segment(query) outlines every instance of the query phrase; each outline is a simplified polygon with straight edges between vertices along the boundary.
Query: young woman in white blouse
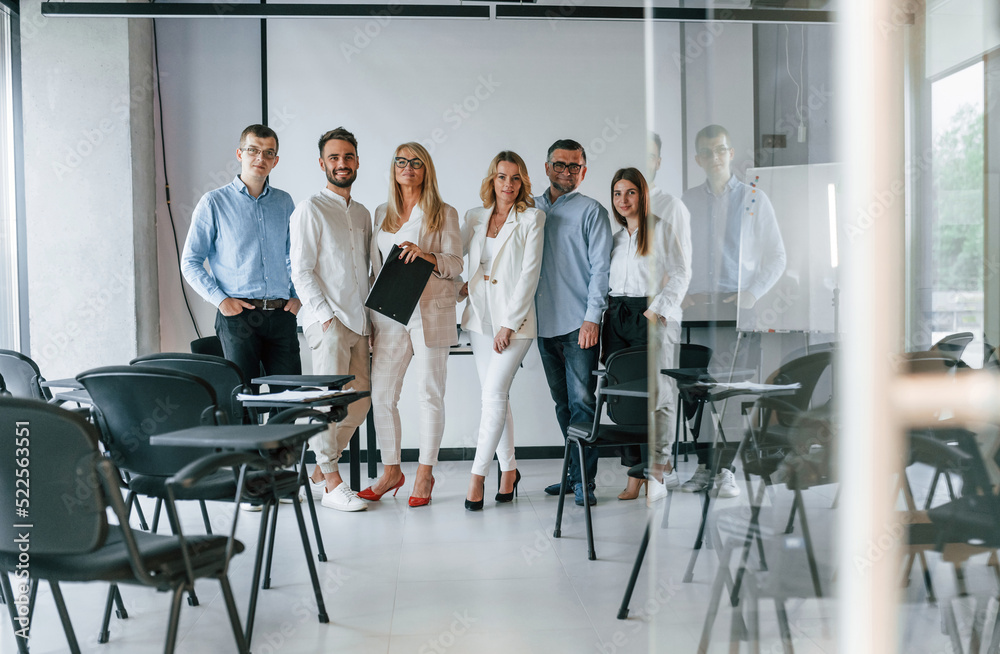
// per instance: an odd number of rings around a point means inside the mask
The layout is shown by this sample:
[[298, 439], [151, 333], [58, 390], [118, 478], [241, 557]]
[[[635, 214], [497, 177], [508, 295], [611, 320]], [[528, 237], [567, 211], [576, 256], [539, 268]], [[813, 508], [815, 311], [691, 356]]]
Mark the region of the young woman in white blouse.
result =
[[482, 408], [477, 447], [465, 507], [473, 512], [483, 508], [485, 480], [495, 452], [501, 469], [496, 502], [512, 501], [520, 477], [514, 455], [512, 415], [509, 406], [509, 391], [514, 377], [536, 333], [534, 298], [541, 264], [545, 213], [533, 207], [530, 180], [523, 160], [514, 152], [502, 151], [492, 160], [480, 191], [483, 206], [468, 211], [462, 228], [464, 251], [469, 256], [471, 276], [458, 295], [469, 298], [461, 326], [469, 332], [482, 390]]
[[411, 142], [398, 146], [392, 161], [388, 202], [376, 208], [371, 248], [372, 269], [375, 276], [394, 245], [402, 247], [401, 257], [408, 264], [418, 257], [434, 263], [434, 270], [408, 323], [404, 325], [375, 311], [371, 312], [374, 340], [372, 371], [372, 399], [374, 418], [384, 469], [377, 483], [358, 494], [364, 499], [377, 502], [390, 489], [395, 494], [405, 481], [400, 465], [401, 423], [397, 406], [403, 379], [411, 360], [415, 362], [421, 416], [417, 424], [420, 431], [419, 463], [408, 505], [420, 507], [429, 503], [434, 482], [432, 475], [444, 430], [444, 397], [449, 346], [456, 344], [454, 279], [461, 274], [463, 267], [462, 249], [457, 210], [441, 201], [434, 166], [428, 151], [418, 143]]
[[[665, 217], [651, 215], [648, 185], [643, 175], [635, 167], [616, 171], [611, 184], [613, 214], [615, 222], [609, 284], [609, 304], [602, 330], [602, 354], [605, 359], [619, 349], [648, 344], [649, 323], [659, 322], [660, 356], [656, 369], [675, 367], [676, 351], [680, 334], [681, 304], [690, 280], [691, 266], [690, 221], [688, 210], [675, 198], [666, 206]], [[661, 376], [658, 380], [657, 407], [654, 418], [657, 448], [651, 465], [648, 495], [650, 501], [664, 497], [668, 489], [680, 485], [676, 473], [672, 468], [669, 455], [674, 438], [676, 401], [676, 386], [671, 377]], [[629, 478], [629, 485], [619, 498], [625, 500], [636, 499], [643, 480]], [[622, 461], [626, 466], [642, 462], [636, 445], [633, 449], [623, 448]]]

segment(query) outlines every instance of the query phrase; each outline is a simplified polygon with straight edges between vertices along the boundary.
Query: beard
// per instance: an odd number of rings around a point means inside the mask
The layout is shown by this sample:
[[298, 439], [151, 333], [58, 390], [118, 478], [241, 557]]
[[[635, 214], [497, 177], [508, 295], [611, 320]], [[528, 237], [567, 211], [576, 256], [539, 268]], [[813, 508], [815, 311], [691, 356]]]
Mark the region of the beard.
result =
[[335, 176], [338, 170], [332, 170], [326, 169], [326, 175], [328, 182], [339, 188], [350, 188], [356, 179], [357, 173], [355, 170], [348, 178], [336, 178]]
[[562, 183], [554, 179], [550, 178], [550, 182], [552, 186], [562, 194], [569, 193], [576, 189], [576, 185], [571, 181], [566, 183]]

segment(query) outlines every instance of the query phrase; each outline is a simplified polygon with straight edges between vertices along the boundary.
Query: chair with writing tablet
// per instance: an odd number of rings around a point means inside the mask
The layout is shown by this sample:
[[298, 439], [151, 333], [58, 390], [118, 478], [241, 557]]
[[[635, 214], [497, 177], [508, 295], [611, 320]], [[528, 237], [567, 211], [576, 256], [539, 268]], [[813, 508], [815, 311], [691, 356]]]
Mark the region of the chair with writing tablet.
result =
[[[31, 622], [31, 613], [22, 614], [16, 607], [28, 602], [29, 584], [19, 571], [28, 566], [31, 581], [46, 580], [50, 586], [70, 652], [80, 652], [60, 586], [63, 581], [79, 582], [98, 581], [143, 585], [172, 594], [164, 651], [174, 652], [183, 593], [193, 589], [195, 579], [214, 578], [220, 583], [226, 610], [239, 652], [248, 652], [227, 574], [230, 557], [244, 548], [235, 538], [236, 520], [229, 536], [186, 536], [180, 531], [170, 537], [131, 530], [120, 484], [120, 474], [111, 460], [100, 453], [96, 428], [79, 415], [36, 400], [0, 397], [0, 423], [4, 432], [11, 435], [11, 444], [27, 451], [21, 456], [0, 457], [0, 500], [7, 516], [0, 525], [0, 580], [12, 623], [19, 653], [26, 654], [31, 629], [44, 629], [46, 625]], [[230, 458], [226, 465], [238, 465], [260, 459], [256, 454]], [[179, 488], [188, 480], [176, 475], [164, 483]], [[19, 497], [19, 479], [30, 491], [30, 498]], [[30, 470], [45, 470], [44, 476], [20, 474]], [[115, 514], [118, 524], [108, 523], [108, 508]]]

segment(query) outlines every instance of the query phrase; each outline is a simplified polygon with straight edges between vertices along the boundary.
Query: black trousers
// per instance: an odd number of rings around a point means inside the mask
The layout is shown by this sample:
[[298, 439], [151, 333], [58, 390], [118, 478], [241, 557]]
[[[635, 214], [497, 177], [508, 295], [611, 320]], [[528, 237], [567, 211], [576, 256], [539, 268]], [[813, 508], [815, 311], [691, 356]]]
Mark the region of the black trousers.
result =
[[283, 310], [244, 309], [240, 314], [226, 317], [219, 311], [216, 317], [216, 332], [222, 344], [225, 357], [241, 368], [247, 383], [262, 375], [298, 375], [302, 371], [295, 316], [292, 312]]
[[[648, 308], [647, 297], [609, 296], [609, 307], [605, 312], [602, 329], [602, 362], [606, 362], [607, 358], [615, 352], [630, 347], [648, 345], [648, 320], [643, 314]], [[623, 466], [632, 467], [646, 460], [646, 446], [628, 445], [619, 448], [620, 459]]]

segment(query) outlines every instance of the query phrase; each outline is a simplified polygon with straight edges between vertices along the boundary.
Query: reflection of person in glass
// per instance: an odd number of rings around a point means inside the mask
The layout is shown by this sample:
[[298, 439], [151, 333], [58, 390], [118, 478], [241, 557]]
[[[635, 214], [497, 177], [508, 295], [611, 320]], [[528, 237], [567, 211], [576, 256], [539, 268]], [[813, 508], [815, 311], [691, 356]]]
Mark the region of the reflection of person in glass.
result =
[[706, 171], [707, 179], [703, 184], [685, 191], [682, 198], [691, 215], [691, 240], [694, 254], [692, 276], [685, 307], [701, 300], [711, 302], [715, 297], [724, 304], [738, 302], [740, 309], [751, 309], [762, 296], [773, 287], [785, 270], [786, 260], [785, 250], [771, 203], [763, 192], [737, 180], [731, 169], [734, 153], [729, 134], [723, 126], [709, 125], [696, 135], [696, 163]]
[[[685, 312], [688, 318], [706, 318], [710, 320], [736, 319], [735, 303], [740, 309], [739, 322], [743, 328], [751, 327], [755, 321], [753, 307], [761, 297], [771, 289], [784, 272], [786, 261], [785, 250], [771, 203], [762, 191], [737, 180], [731, 169], [734, 153], [729, 133], [720, 125], [709, 125], [696, 134], [696, 163], [705, 170], [707, 181], [684, 192], [682, 199], [691, 214], [692, 275], [684, 308], [707, 303], [706, 309]], [[709, 467], [711, 439], [695, 433], [699, 443], [696, 449], [699, 465], [693, 477], [680, 488], [687, 492], [700, 492], [709, 489], [713, 482]], [[736, 497], [740, 492], [734, 481], [732, 462], [735, 452], [732, 448], [724, 448], [720, 454], [719, 471], [714, 480], [718, 497]], [[715, 327], [710, 345], [718, 356], [729, 349], [728, 336], [736, 333]], [[744, 354], [753, 348], [748, 344], [743, 350]]]
[[[660, 347], [656, 369], [674, 368], [680, 333], [681, 305], [690, 277], [691, 255], [688, 212], [681, 202], [674, 199], [671, 211], [662, 217], [650, 214], [650, 194], [644, 177], [635, 167], [616, 171], [611, 186], [614, 222], [609, 284], [609, 307], [605, 315], [602, 334], [603, 356], [607, 357], [623, 348], [648, 345], [649, 322], [659, 321]], [[654, 501], [667, 495], [667, 490], [679, 486], [679, 480], [670, 463], [670, 452], [674, 437], [677, 388], [672, 378], [664, 376], [658, 382], [655, 418], [656, 453], [650, 467], [648, 501]], [[622, 449], [622, 465], [635, 466], [641, 463], [638, 445]], [[630, 475], [627, 489], [617, 497], [623, 500], [636, 499], [642, 481]]]
[[545, 214], [534, 207], [530, 182], [524, 162], [515, 152], [503, 151], [491, 162], [480, 192], [483, 205], [467, 212], [462, 230], [465, 253], [470, 257], [470, 281], [461, 288], [460, 296], [470, 298], [462, 319], [462, 327], [469, 332], [482, 390], [482, 412], [477, 446], [465, 507], [473, 511], [483, 509], [485, 479], [495, 452], [501, 469], [496, 502], [512, 501], [519, 478], [514, 455], [513, 421], [509, 405], [509, 391], [514, 377], [536, 334], [536, 322], [534, 300], [542, 259]]

